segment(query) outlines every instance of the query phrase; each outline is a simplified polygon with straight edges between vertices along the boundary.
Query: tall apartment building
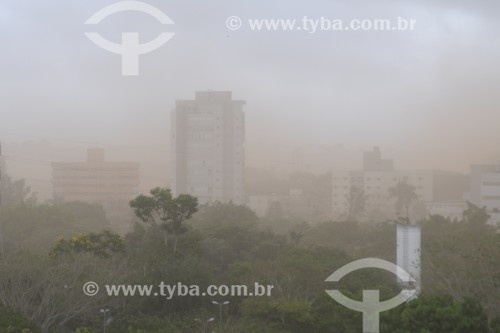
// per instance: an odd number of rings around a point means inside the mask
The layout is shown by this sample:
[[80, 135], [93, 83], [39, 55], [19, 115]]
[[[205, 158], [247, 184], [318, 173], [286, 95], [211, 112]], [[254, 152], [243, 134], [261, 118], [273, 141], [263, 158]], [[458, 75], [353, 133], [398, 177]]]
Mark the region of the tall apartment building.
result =
[[194, 100], [178, 100], [171, 119], [172, 128], [171, 149], [172, 154], [171, 183], [172, 190], [175, 195], [186, 193], [198, 197], [200, 203], [215, 202], [233, 202], [239, 204], [244, 203], [244, 152], [245, 122], [243, 110], [244, 100], [232, 100], [232, 93], [227, 91], [208, 91], [206, 92], [196, 92]]
[[[423, 203], [433, 201], [433, 173], [429, 171], [395, 170], [393, 164], [393, 160], [385, 160], [381, 158], [380, 150], [376, 148], [373, 150], [364, 154], [364, 164], [362, 170], [356, 170], [348, 171], [336, 170], [332, 172], [332, 214], [335, 219], [348, 219], [352, 213], [352, 207], [358, 199], [356, 196], [363, 196], [363, 203], [361, 208], [357, 207], [358, 210], [362, 210], [357, 217], [361, 220], [369, 221], [373, 220], [377, 221], [396, 218], [394, 199], [389, 197], [389, 189], [395, 186], [400, 182], [405, 182], [414, 187], [419, 201]], [[421, 215], [425, 215], [424, 211]]]
[[78, 201], [101, 204], [105, 210], [110, 220], [114, 220], [123, 217], [123, 213], [129, 209], [128, 202], [138, 195], [140, 182], [139, 163], [131, 162], [111, 162], [105, 160], [105, 153], [103, 149], [88, 149], [87, 154], [87, 160], [83, 162], [58, 162], [52, 163], [52, 168], [54, 199], [67, 202]]

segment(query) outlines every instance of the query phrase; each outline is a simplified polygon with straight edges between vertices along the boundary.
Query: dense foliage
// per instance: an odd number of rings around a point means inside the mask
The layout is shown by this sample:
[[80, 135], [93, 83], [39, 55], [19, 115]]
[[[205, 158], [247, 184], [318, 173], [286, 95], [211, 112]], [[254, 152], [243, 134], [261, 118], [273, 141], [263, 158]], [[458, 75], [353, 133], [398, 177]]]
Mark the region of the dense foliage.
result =
[[[318, 224], [296, 224], [281, 217], [275, 233], [272, 217], [260, 219], [247, 207], [220, 203], [198, 207], [196, 199], [189, 196], [173, 197], [168, 189], [155, 189], [147, 196], [140, 196], [131, 203], [139, 218], [126, 235], [114, 234], [100, 206], [78, 203], [59, 203], [39, 205], [22, 201], [0, 209], [0, 225], [4, 243], [0, 266], [0, 333], [101, 332], [104, 324], [109, 333], [219, 332], [238, 333], [250, 332], [269, 333], [355, 333], [362, 331], [362, 315], [337, 304], [324, 291], [337, 288], [350, 298], [361, 299], [363, 289], [379, 289], [384, 300], [399, 293], [393, 276], [376, 270], [357, 271], [334, 286], [323, 281], [334, 271], [355, 259], [375, 256], [395, 262], [395, 226], [390, 223], [362, 225], [352, 222], [326, 222]], [[423, 250], [423, 294], [418, 299], [381, 314], [381, 331], [393, 333], [460, 333], [499, 332], [500, 288], [500, 235], [491, 227], [486, 225], [480, 209], [470, 206], [464, 221], [454, 223], [441, 217], [432, 217], [422, 222], [424, 238]], [[86, 296], [81, 289], [88, 280], [100, 284], [143, 285], [171, 284], [198, 285], [203, 290], [210, 285], [274, 285], [271, 297], [183, 297], [105, 296], [103, 290], [95, 297]], [[221, 308], [212, 302], [231, 301]]]

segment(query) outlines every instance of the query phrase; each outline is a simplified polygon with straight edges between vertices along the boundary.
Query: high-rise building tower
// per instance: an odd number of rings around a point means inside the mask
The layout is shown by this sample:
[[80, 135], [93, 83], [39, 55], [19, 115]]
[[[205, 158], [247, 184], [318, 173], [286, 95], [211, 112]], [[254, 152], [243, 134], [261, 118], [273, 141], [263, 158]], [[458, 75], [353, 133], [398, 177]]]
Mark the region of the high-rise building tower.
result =
[[415, 281], [414, 285], [410, 284], [404, 283], [398, 279], [398, 283], [404, 287], [411, 287], [416, 289], [418, 295], [421, 291], [421, 227], [417, 225], [397, 225], [397, 265], [403, 269], [411, 275]]
[[245, 134], [244, 125], [244, 114], [242, 108], [245, 102], [241, 100], [233, 100], [231, 92], [223, 91], [209, 91], [205, 92], [196, 92], [195, 100], [177, 100], [176, 108], [172, 115], [171, 159], [172, 163], [171, 172], [171, 187], [175, 195], [184, 193], [193, 195], [199, 198], [200, 203], [215, 202], [233, 202], [239, 204], [244, 203], [244, 138]]

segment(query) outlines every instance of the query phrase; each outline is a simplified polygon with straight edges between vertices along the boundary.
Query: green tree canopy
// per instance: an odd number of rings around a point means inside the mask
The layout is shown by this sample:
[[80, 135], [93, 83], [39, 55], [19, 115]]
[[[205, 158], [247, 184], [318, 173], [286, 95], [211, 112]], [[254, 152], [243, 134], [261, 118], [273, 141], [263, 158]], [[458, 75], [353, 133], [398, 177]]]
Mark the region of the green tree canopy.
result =
[[58, 239], [50, 253], [51, 256], [56, 257], [66, 253], [90, 253], [99, 258], [109, 258], [115, 254], [124, 252], [124, 242], [120, 235], [108, 231], [104, 231], [100, 233], [91, 233], [74, 236], [67, 240], [63, 238]]
[[188, 194], [181, 194], [174, 198], [170, 189], [157, 187], [151, 190], [149, 195], [140, 195], [130, 202], [130, 204], [138, 218], [144, 222], [162, 226], [165, 234], [165, 250], [168, 246], [167, 238], [168, 234], [174, 234], [174, 240], [173, 253], [175, 256], [177, 249], [179, 235], [187, 231], [187, 227], [183, 224], [192, 217], [192, 215], [198, 211], [198, 199]]

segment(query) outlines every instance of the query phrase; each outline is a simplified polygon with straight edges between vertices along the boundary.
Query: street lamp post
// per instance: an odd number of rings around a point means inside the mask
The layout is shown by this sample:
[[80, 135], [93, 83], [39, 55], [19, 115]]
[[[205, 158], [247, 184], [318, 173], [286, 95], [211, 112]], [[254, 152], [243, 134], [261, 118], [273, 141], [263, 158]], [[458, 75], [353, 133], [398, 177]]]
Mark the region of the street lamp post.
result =
[[210, 317], [212, 318], [209, 318], [205, 321], [203, 321], [197, 318], [194, 320], [201, 323], [203, 327], [203, 332], [205, 333], [208, 326], [208, 323], [212, 322], [216, 319], [214, 317]]
[[220, 302], [214, 301], [212, 301], [212, 303], [219, 306], [219, 324], [220, 328], [219, 333], [222, 333], [222, 307], [230, 303], [229, 301]]
[[106, 315], [109, 311], [109, 309], [100, 309], [100, 311], [103, 315], [103, 333], [106, 333]]

